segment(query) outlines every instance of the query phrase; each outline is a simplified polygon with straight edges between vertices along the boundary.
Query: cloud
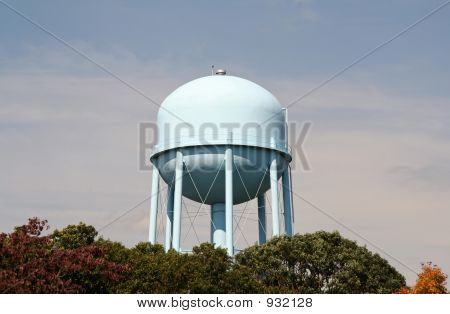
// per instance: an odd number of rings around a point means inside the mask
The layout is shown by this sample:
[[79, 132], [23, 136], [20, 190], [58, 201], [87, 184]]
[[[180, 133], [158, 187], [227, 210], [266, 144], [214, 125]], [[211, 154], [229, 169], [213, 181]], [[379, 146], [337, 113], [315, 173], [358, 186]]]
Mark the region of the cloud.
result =
[[389, 173], [394, 176], [395, 176], [399, 183], [404, 184], [416, 189], [425, 189], [435, 191], [447, 191], [450, 187], [450, 165], [446, 164], [441, 164], [431, 164], [420, 166], [397, 166], [389, 169]]
[[290, 18], [282, 17], [287, 20], [290, 25], [297, 25], [301, 21], [318, 21], [319, 17], [316, 11], [312, 7], [315, 1], [311, 0], [287, 0], [289, 1], [283, 0], [268, 0], [271, 4], [275, 5], [279, 5], [281, 3], [286, 3], [293, 8], [292, 15], [288, 16]]

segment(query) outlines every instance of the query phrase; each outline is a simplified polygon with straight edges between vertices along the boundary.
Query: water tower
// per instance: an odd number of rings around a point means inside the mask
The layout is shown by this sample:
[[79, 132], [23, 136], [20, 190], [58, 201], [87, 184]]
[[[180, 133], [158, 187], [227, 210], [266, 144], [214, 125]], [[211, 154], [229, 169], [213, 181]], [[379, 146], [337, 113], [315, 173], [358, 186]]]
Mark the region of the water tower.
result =
[[182, 197], [210, 206], [211, 210], [211, 242], [218, 246], [226, 248], [229, 255], [234, 256], [233, 215], [233, 206], [257, 198], [258, 208], [259, 243], [266, 243], [266, 213], [265, 194], [270, 188], [272, 216], [272, 236], [280, 235], [280, 217], [278, 181], [281, 177], [282, 183], [285, 233], [291, 236], [294, 232], [290, 166], [291, 156], [287, 142], [287, 112], [270, 92], [253, 82], [226, 74], [225, 70], [218, 70], [215, 75], [200, 78], [184, 84], [169, 95], [161, 105], [157, 118], [158, 130], [158, 139], [150, 158], [154, 166], [152, 182], [149, 241], [155, 244], [160, 186], [160, 177], [168, 184], [167, 193], [165, 249], [180, 250], [182, 207]]

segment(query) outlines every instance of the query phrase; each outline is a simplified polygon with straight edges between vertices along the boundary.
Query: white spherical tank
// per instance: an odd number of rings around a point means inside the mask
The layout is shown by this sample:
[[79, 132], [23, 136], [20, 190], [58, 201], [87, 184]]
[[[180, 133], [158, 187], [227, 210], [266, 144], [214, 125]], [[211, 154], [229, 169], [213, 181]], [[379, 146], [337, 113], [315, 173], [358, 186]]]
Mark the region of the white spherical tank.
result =
[[234, 163], [233, 190], [233, 203], [238, 204], [256, 197], [257, 193], [268, 191], [270, 184], [267, 168], [274, 151], [277, 155], [279, 177], [291, 159], [286, 143], [286, 126], [285, 115], [278, 100], [269, 92], [257, 84], [241, 78], [225, 75], [215, 75], [196, 79], [178, 88], [164, 100], [158, 114], [158, 141], [151, 159], [160, 172], [161, 176], [168, 185], [172, 183], [174, 176], [176, 151], [182, 148], [186, 174], [183, 178], [183, 196], [198, 202], [203, 202], [207, 204], [224, 203], [224, 172], [219, 170], [224, 170], [224, 155], [226, 146], [233, 146]]

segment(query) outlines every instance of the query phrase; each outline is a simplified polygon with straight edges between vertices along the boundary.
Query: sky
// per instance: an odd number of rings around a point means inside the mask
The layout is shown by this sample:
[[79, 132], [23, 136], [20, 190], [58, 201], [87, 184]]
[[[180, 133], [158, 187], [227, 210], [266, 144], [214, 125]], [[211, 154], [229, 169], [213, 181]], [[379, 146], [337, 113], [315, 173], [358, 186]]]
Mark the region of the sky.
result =
[[[103, 236], [131, 246], [148, 238], [149, 203], [144, 202], [119, 219], [122, 214], [149, 196], [151, 189], [151, 172], [138, 169], [138, 123], [156, 120], [157, 106], [21, 17], [6, 6], [5, 2], [159, 103], [181, 84], [210, 73], [212, 64], [227, 69], [228, 73], [254, 81], [272, 92], [285, 106], [421, 18], [445, 1], [441, 0], [341, 1], [300, 0], [226, 1], [1, 1], [0, 9], [0, 231], [8, 232], [35, 216], [48, 220], [53, 229], [82, 221], [95, 226]], [[421, 262], [433, 261], [450, 274], [450, 87], [450, 39], [450, 9], [449, 5], [350, 68], [344, 73], [289, 108], [289, 116], [299, 132], [302, 122], [311, 121], [313, 125], [303, 145], [311, 170], [302, 169], [297, 159], [293, 174], [296, 229], [300, 233], [335, 230], [384, 257], [413, 284]], [[257, 241], [256, 223], [250, 214], [243, 235], [238, 233], [238, 245], [244, 247]], [[201, 239], [208, 240], [209, 222], [204, 214], [198, 218], [196, 231]], [[186, 235], [190, 222], [183, 221], [182, 246], [187, 247], [197, 243], [192, 231]]]

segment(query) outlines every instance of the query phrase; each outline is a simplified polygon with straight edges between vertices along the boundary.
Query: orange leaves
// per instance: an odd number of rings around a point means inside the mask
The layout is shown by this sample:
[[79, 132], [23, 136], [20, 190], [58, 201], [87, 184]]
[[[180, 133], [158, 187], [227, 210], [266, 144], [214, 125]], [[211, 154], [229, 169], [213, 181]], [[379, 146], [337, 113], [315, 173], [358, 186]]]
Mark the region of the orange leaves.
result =
[[430, 262], [422, 265], [422, 273], [420, 273], [415, 286], [413, 289], [413, 293], [418, 294], [443, 294], [447, 293], [446, 285], [446, 281], [448, 276], [444, 273], [442, 271], [438, 266], [434, 265]]
[[422, 272], [418, 276], [415, 286], [411, 288], [405, 287], [396, 292], [398, 294], [444, 294], [448, 292], [446, 286], [447, 282], [446, 281], [448, 277], [445, 273], [442, 272], [441, 268], [436, 265], [434, 265], [430, 262], [422, 264]]

